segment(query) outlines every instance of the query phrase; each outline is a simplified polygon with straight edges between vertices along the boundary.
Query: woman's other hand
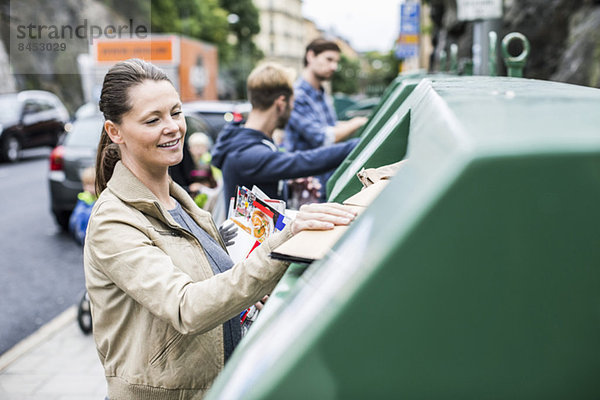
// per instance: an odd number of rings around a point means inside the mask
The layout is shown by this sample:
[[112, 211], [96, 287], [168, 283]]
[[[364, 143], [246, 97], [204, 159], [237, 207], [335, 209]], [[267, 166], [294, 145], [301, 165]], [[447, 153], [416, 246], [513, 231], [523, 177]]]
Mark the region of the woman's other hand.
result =
[[301, 206], [297, 215], [291, 226], [291, 230], [294, 235], [304, 230], [330, 230], [336, 225], [348, 225], [356, 217], [357, 213], [350, 207], [336, 203], [315, 203]]
[[237, 226], [233, 223], [228, 224], [228, 221], [225, 221], [219, 228], [219, 233], [226, 247], [232, 246], [235, 242], [233, 239], [237, 236]]
[[265, 295], [259, 302], [255, 303], [255, 307], [260, 311], [261, 311], [269, 297], [269, 295]]

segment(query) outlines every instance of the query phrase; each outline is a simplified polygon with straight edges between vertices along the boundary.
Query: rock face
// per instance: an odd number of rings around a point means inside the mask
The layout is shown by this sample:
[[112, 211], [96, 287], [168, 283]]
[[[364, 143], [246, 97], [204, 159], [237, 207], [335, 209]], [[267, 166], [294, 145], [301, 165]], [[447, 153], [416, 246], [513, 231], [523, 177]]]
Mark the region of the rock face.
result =
[[[504, 14], [502, 20], [491, 22], [493, 29], [497, 31], [499, 43], [508, 32], [520, 32], [527, 37], [531, 45], [531, 49], [524, 73], [525, 78], [552, 80], [596, 87], [600, 87], [600, 0], [504, 0]], [[473, 22], [462, 22], [457, 20], [456, 0], [430, 0], [433, 29], [433, 42], [437, 55], [443, 48], [449, 55], [449, 46], [454, 43], [458, 45], [460, 58], [472, 58]], [[432, 70], [439, 70], [439, 63], [436, 56]], [[505, 74], [504, 67], [500, 65], [499, 74]], [[498, 57], [502, 56], [499, 50]]]
[[[12, 78], [16, 90], [35, 89], [48, 90], [58, 95], [72, 113], [83, 101], [83, 95], [77, 60], [77, 55], [89, 52], [89, 29], [84, 36], [85, 30], [76, 28], [84, 23], [101, 27], [122, 22], [101, 1], [93, 0], [28, 0], [4, 2], [0, 6], [1, 27], [0, 31], [3, 46], [0, 46], [0, 76], [3, 80]], [[13, 77], [5, 78], [5, 68], [2, 63], [3, 58], [2, 47], [10, 54], [10, 66]], [[61, 37], [57, 39], [47, 39], [49, 30], [56, 26]], [[55, 45], [64, 47], [49, 47], [41, 51], [32, 47], [26, 48], [28, 43], [32, 45]], [[42, 29], [42, 36], [37, 38], [37, 29]], [[24, 39], [18, 38], [24, 35]], [[73, 34], [69, 29], [73, 29]]]
[[565, 45], [565, 49], [558, 61], [556, 70], [552, 72], [550, 79], [559, 81], [575, 83], [588, 86], [596, 87], [600, 87], [600, 5], [592, 6], [587, 5], [573, 14], [569, 21], [569, 30]]
[[15, 82], [11, 71], [7, 52], [6, 52], [3, 44], [0, 40], [0, 94], [15, 92], [16, 88]]

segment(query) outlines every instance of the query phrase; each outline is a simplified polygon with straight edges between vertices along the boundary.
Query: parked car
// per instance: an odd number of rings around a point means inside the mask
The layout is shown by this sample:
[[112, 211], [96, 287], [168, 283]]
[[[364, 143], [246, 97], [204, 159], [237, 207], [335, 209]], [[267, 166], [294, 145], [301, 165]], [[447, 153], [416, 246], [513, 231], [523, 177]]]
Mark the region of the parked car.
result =
[[[209, 124], [209, 130], [205, 131], [215, 142], [218, 135], [225, 124], [233, 121], [237, 122], [246, 118], [251, 108], [250, 102], [211, 101], [194, 101], [183, 104], [183, 110], [185, 115], [192, 115], [203, 119]], [[188, 134], [193, 132], [188, 129]]]
[[5, 161], [14, 162], [19, 160], [22, 149], [46, 146], [56, 146], [64, 130], [65, 125], [69, 119], [69, 113], [58, 97], [49, 92], [36, 90], [30, 90], [17, 93], [0, 95], [0, 158]]
[[[61, 228], [66, 231], [68, 227], [69, 218], [77, 202], [77, 196], [83, 189], [80, 177], [83, 170], [90, 166], [95, 165], [96, 153], [104, 119], [101, 113], [86, 113], [80, 118], [74, 121], [70, 130], [58, 146], [54, 148], [50, 155], [49, 174], [50, 207], [56, 221]], [[205, 131], [210, 128], [204, 121], [192, 116], [186, 115], [187, 131], [190, 133], [196, 131]]]
[[92, 116], [100, 113], [98, 101], [93, 101], [95, 102], [89, 102], [85, 103], [78, 108], [75, 112], [74, 117], [74, 119], [81, 119], [88, 116]]

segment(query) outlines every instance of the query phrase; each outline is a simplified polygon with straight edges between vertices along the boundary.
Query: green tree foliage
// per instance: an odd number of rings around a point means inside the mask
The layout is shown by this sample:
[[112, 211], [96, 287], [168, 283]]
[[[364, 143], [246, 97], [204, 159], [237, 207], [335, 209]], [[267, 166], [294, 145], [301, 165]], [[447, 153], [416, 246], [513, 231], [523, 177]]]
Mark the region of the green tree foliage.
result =
[[359, 82], [358, 80], [360, 72], [360, 64], [358, 60], [349, 59], [345, 54], [341, 54], [338, 69], [332, 78], [332, 91], [335, 93], [356, 94], [359, 90]]
[[231, 30], [234, 39], [228, 53], [224, 54], [220, 58], [224, 72], [233, 81], [235, 90], [238, 97], [246, 97], [246, 81], [247, 77], [258, 61], [263, 58], [263, 54], [257, 47], [254, 42], [254, 36], [260, 32], [259, 12], [252, 0], [220, 0], [220, 5], [233, 17], [231, 25]]
[[[108, 7], [115, 11], [117, 15], [125, 19], [133, 18], [136, 25], [140, 25], [149, 26], [151, 21], [149, 19], [151, 16], [151, 11], [153, 4], [150, 0], [129, 0], [125, 1], [121, 0], [98, 0], [103, 3]], [[162, 6], [161, 10], [157, 9], [153, 11], [160, 12], [169, 12], [169, 9], [162, 4], [158, 4], [157, 6]], [[175, 17], [175, 13], [170, 16]]]
[[[229, 25], [227, 21], [227, 11], [220, 7], [219, 0], [126, 0], [101, 0], [123, 18], [139, 19], [141, 23], [149, 23], [152, 33], [178, 33], [194, 38], [218, 44], [226, 41], [229, 30]], [[149, 17], [150, 21], [145, 21]]]
[[399, 69], [400, 61], [395, 56], [393, 51], [382, 53], [375, 51], [368, 52], [363, 56], [366, 62], [363, 72], [363, 80], [362, 84], [364, 92], [368, 96], [380, 96], [388, 85], [397, 77]]
[[259, 13], [252, 0], [220, 0], [220, 6], [230, 14], [237, 15], [238, 19], [236, 23], [232, 23], [231, 30], [235, 35], [238, 43], [245, 43], [243, 42], [253, 43], [252, 37], [260, 32]]
[[220, 50], [222, 44], [226, 44], [229, 27], [227, 20], [227, 12], [219, 6], [218, 0], [181, 0], [177, 1], [169, 0], [150, 0], [151, 10], [151, 26], [152, 32], [159, 33], [178, 33], [190, 37], [217, 44]]
[[254, 43], [253, 38], [260, 30], [259, 13], [252, 0], [101, 0], [122, 16], [129, 18], [133, 16], [142, 23], [147, 23], [142, 16], [149, 16], [151, 31], [155, 33], [175, 33], [215, 44], [218, 48], [221, 74], [227, 85], [231, 86], [230, 97], [240, 97], [245, 96], [245, 82], [248, 74], [262, 57], [262, 53]]

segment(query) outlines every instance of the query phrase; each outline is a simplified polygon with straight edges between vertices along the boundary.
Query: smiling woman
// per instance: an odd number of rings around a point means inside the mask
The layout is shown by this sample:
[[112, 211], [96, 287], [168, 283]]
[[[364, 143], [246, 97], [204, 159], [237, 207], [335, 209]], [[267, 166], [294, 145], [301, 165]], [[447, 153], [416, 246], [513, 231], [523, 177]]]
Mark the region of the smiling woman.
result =
[[168, 192], [168, 175], [164, 174], [168, 167], [179, 163], [183, 156], [183, 141], [186, 131], [186, 123], [182, 112], [179, 96], [171, 83], [166, 80], [147, 80], [129, 89], [129, 97], [137, 99], [120, 123], [109, 120], [104, 123], [104, 128], [111, 141], [120, 146], [122, 163], [129, 169], [156, 194], [159, 200], [171, 208], [176, 207]]
[[167, 168], [181, 161], [186, 126], [178, 93], [163, 72], [151, 64], [135, 59], [116, 63], [105, 76], [99, 107], [105, 119], [97, 154], [96, 182], [98, 197], [89, 222], [84, 249], [86, 284], [91, 304], [94, 338], [107, 381], [109, 399], [189, 399], [201, 397], [208, 389], [241, 338], [240, 312], [269, 294], [289, 264], [269, 258], [270, 251], [303, 229], [331, 229], [335, 225], [348, 224], [356, 215], [342, 205], [322, 204], [304, 207], [284, 230], [266, 239], [247, 259], [234, 265], [209, 213], [198, 208], [187, 192], [170, 179]]

